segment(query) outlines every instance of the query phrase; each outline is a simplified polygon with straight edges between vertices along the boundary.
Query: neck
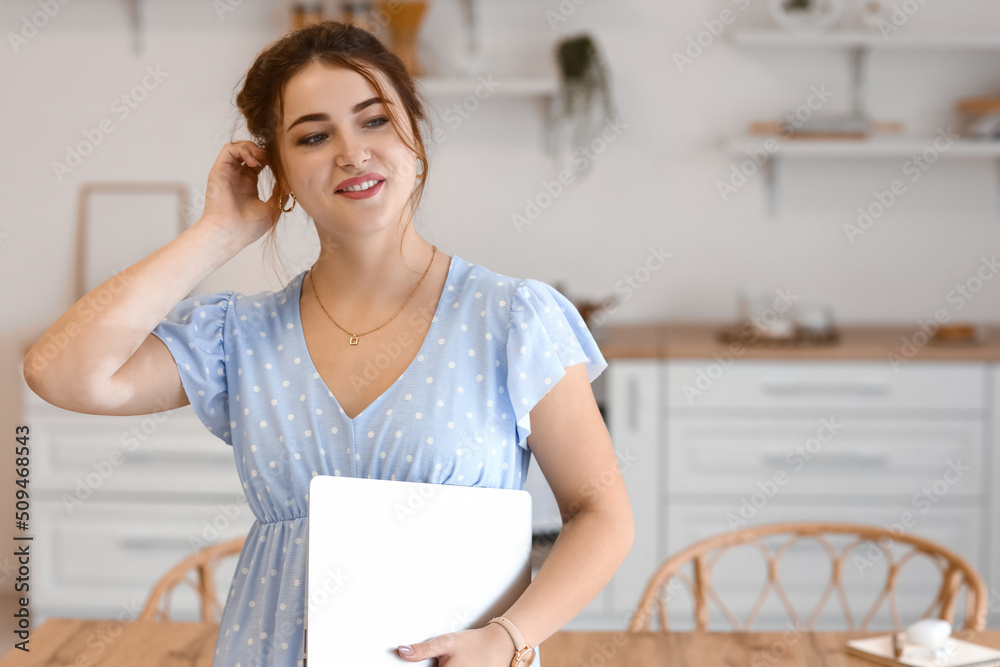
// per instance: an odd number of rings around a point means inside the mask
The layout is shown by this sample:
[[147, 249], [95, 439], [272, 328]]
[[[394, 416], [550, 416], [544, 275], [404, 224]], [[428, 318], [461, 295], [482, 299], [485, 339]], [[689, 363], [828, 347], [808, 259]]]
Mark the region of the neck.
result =
[[392, 316], [413, 292], [412, 303], [428, 285], [429, 280], [442, 258], [441, 249], [433, 250], [432, 245], [415, 234], [409, 234], [401, 249], [398, 243], [388, 244], [372, 242], [352, 244], [342, 243], [336, 246], [323, 245], [321, 255], [309, 271], [312, 284], [324, 306], [335, 318], [339, 314], [348, 322], [371, 322], [374, 318]]

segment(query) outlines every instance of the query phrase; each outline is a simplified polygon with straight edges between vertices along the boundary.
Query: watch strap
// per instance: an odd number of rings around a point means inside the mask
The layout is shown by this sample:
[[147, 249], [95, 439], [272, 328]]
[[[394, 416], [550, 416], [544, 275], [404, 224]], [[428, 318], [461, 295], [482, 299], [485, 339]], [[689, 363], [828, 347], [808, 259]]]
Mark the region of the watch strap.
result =
[[517, 667], [525, 653], [531, 650], [532, 654], [532, 662], [534, 657], [534, 652], [532, 648], [528, 646], [520, 632], [510, 620], [503, 616], [493, 617], [489, 622], [498, 624], [505, 629], [510, 636], [515, 646], [515, 654], [511, 664], [512, 667]]

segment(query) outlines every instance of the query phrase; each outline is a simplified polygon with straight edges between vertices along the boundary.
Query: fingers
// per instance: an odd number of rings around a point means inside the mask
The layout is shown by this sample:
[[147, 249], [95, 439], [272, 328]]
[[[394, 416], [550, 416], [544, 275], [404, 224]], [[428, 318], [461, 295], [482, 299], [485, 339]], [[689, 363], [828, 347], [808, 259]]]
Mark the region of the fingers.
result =
[[240, 166], [246, 165], [258, 171], [266, 165], [266, 156], [263, 150], [253, 142], [246, 140], [228, 143], [227, 148], [230, 154]]

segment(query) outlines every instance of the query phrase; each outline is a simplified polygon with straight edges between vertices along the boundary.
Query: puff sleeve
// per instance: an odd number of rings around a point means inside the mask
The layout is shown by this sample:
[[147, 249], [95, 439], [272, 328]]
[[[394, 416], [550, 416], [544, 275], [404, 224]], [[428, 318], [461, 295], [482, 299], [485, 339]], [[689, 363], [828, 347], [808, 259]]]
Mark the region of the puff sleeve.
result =
[[195, 413], [210, 432], [232, 447], [229, 411], [225, 340], [227, 314], [232, 307], [234, 291], [230, 290], [190, 297], [179, 302], [151, 332], [163, 341], [175, 359], [185, 392]]
[[526, 440], [531, 430], [529, 411], [565, 374], [565, 367], [585, 362], [589, 379], [592, 383], [608, 365], [579, 312], [567, 298], [550, 285], [535, 279], [524, 279], [515, 288], [511, 303], [506, 350], [507, 356], [507, 388], [516, 419], [517, 445], [529, 449]]

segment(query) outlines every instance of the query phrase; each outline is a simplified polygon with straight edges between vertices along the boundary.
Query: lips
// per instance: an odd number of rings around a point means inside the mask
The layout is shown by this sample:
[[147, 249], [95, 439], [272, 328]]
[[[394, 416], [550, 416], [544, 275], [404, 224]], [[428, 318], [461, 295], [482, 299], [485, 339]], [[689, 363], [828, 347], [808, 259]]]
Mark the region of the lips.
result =
[[371, 172], [357, 177], [354, 177], [341, 182], [336, 187], [335, 191], [339, 192], [349, 187], [359, 185], [372, 180], [380, 181], [384, 181], [385, 177], [379, 173]]

